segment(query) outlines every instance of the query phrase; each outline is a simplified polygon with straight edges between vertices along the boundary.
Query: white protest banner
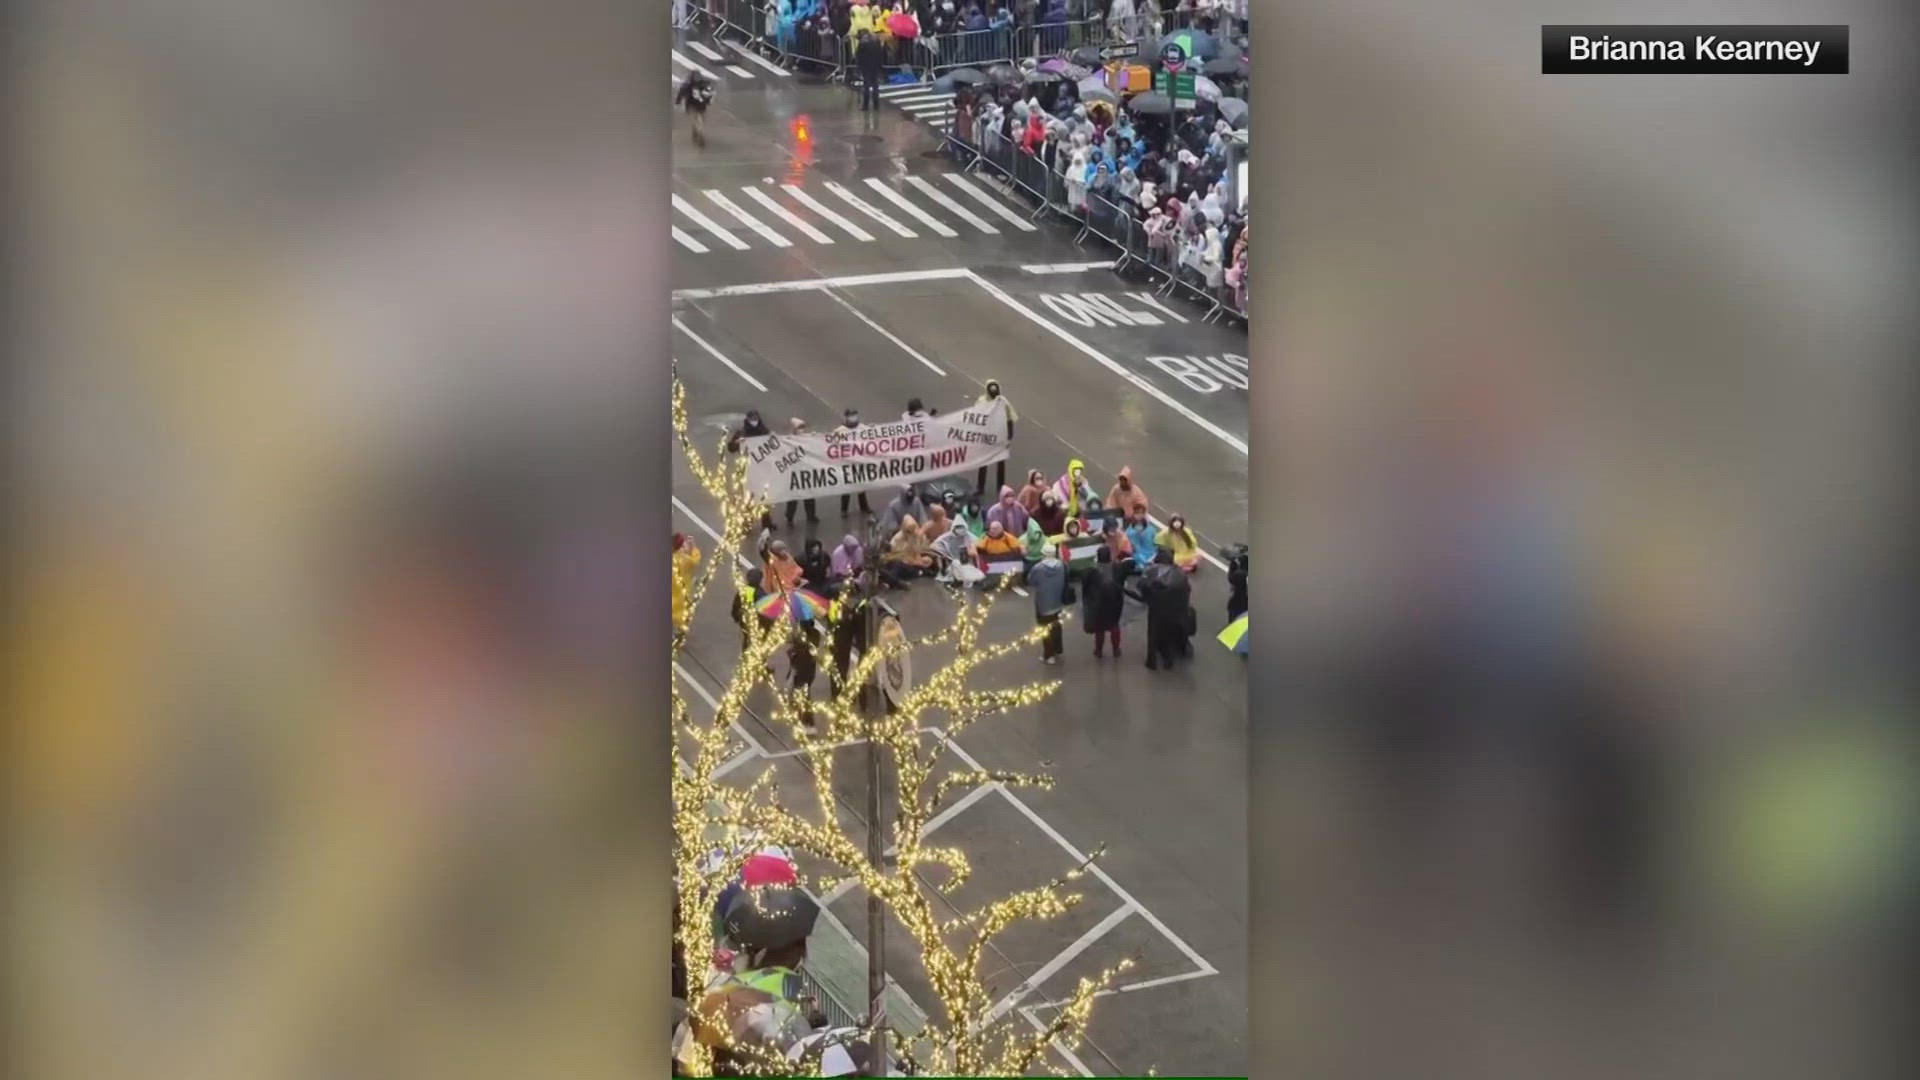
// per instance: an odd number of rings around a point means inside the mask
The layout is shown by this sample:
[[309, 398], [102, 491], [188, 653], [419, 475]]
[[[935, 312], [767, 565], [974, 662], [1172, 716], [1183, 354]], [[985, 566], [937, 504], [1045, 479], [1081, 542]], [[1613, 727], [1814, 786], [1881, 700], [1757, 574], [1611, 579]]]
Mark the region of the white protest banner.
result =
[[1004, 401], [997, 401], [987, 407], [971, 407], [950, 413], [864, 425], [852, 430], [835, 430], [823, 433], [773, 434], [742, 440], [740, 451], [748, 456], [747, 481], [749, 491], [775, 504], [795, 499], [850, 493], [882, 486], [902, 485], [958, 473], [1006, 459], [1010, 451], [1010, 430]]

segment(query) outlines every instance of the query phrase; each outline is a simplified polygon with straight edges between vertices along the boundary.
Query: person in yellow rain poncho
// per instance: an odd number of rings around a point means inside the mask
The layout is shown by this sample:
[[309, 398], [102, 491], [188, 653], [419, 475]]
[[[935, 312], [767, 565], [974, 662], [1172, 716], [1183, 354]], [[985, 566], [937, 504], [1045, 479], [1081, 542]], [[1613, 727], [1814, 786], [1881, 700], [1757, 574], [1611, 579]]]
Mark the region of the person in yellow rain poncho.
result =
[[1098, 497], [1086, 477], [1083, 462], [1076, 458], [1069, 461], [1067, 469], [1054, 483], [1053, 490], [1069, 519], [1079, 518], [1085, 514], [1089, 503]]
[[1168, 519], [1166, 528], [1160, 531], [1156, 539], [1157, 547], [1171, 552], [1175, 565], [1189, 573], [1196, 569], [1200, 560], [1200, 552], [1196, 535], [1186, 525], [1183, 516], [1175, 514]]
[[701, 553], [692, 540], [682, 533], [674, 532], [672, 539], [672, 580], [671, 607], [672, 623], [676, 634], [684, 635], [687, 629], [689, 615], [688, 604], [692, 579], [701, 558]]

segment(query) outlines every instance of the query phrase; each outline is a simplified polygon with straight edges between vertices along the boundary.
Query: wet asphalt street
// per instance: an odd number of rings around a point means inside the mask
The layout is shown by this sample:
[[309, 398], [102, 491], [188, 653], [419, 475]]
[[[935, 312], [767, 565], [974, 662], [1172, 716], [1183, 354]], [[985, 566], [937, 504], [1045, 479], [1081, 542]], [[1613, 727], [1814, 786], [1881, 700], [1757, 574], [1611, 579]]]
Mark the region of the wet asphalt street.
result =
[[[1027, 221], [1032, 209], [976, 173], [958, 177], [933, 132], [893, 106], [864, 116], [851, 90], [784, 73], [706, 35], [690, 34], [674, 42], [676, 76], [699, 64], [719, 81], [705, 148], [695, 147], [680, 116], [673, 146], [674, 358], [704, 444], [754, 406], [778, 429], [797, 416], [824, 430], [850, 405], [872, 420], [897, 415], [914, 395], [943, 410], [969, 403], [996, 377], [1019, 411], [1008, 482], [1038, 467], [1054, 478], [1077, 456], [1103, 494], [1119, 467], [1131, 466], [1160, 520], [1183, 513], [1211, 551], [1246, 538], [1247, 339], [1244, 331], [1200, 323], [1201, 310], [1102, 269], [1036, 272], [1111, 258], [1104, 247], [1076, 247], [1065, 224]], [[987, 721], [955, 741], [984, 767], [1051, 772], [1052, 791], [988, 792], [942, 823], [936, 835], [970, 853], [976, 875], [955, 901], [966, 906], [1042, 882], [1073, 865], [1074, 853], [1106, 849], [1082, 905], [1063, 921], [1009, 932], [990, 966], [1009, 1007], [1034, 1023], [1082, 976], [1133, 956], [1124, 991], [1100, 1000], [1087, 1044], [1066, 1067], [1104, 1075], [1246, 1075], [1246, 664], [1212, 640], [1225, 622], [1225, 573], [1211, 562], [1195, 577], [1196, 659], [1169, 674], [1144, 671], [1144, 622], [1128, 624], [1125, 659], [1095, 661], [1088, 636], [1070, 623], [1062, 665], [1043, 669], [1035, 651], [988, 673], [991, 681], [1022, 682], [1050, 673], [1066, 685], [1043, 709]], [[683, 676], [712, 689], [730, 670], [739, 642], [717, 601], [696, 620]], [[710, 548], [714, 509], [683, 469], [676, 469], [674, 525]], [[930, 628], [947, 602], [935, 584], [892, 595], [910, 634]], [[840, 517], [837, 497], [823, 501], [820, 525], [782, 530], [791, 543], [816, 534], [830, 545], [859, 522]], [[1031, 604], [1008, 594], [989, 622], [1004, 636], [1032, 625]], [[866, 919], [863, 893], [833, 897], [829, 909], [858, 936]], [[923, 975], [905, 958], [890, 968], [907, 992], [927, 1004]], [[850, 805], [859, 806], [857, 757], [836, 771]], [[751, 735], [772, 753], [789, 747], [775, 729], [748, 724]]]

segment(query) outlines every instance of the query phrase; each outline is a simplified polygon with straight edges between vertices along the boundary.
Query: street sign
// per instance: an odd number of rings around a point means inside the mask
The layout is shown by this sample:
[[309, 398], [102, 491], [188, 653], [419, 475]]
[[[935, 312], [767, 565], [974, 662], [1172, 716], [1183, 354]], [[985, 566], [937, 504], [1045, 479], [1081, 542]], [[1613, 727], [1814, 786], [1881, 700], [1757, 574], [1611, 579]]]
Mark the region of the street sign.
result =
[[1133, 41], [1102, 46], [1099, 51], [1100, 58], [1104, 61], [1122, 58], [1130, 58], [1138, 55], [1139, 49], [1139, 41]]
[[1166, 95], [1176, 107], [1183, 105], [1191, 106], [1196, 101], [1195, 76], [1192, 72], [1178, 73], [1163, 71], [1155, 73], [1155, 89]]
[[1166, 71], [1177, 72], [1186, 63], [1187, 53], [1184, 47], [1177, 42], [1168, 42], [1162, 47], [1160, 55], [1161, 64]]

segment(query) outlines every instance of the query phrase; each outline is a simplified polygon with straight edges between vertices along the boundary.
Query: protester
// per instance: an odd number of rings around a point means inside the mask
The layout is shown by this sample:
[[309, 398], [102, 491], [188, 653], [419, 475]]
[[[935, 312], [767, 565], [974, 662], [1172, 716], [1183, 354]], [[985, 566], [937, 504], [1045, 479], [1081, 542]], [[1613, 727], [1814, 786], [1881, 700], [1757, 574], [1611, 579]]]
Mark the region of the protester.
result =
[[1067, 602], [1067, 573], [1065, 565], [1050, 552], [1026, 572], [1026, 585], [1033, 597], [1037, 623], [1048, 628], [1042, 642], [1042, 662], [1050, 665], [1056, 664], [1064, 649], [1061, 622], [1063, 608]]
[[902, 415], [902, 420], [922, 418], [929, 415], [921, 398], [914, 397], [908, 400], [906, 409]]
[[805, 580], [801, 567], [790, 553], [784, 541], [776, 540], [769, 545], [762, 579], [768, 591], [790, 592], [803, 584]]
[[829, 583], [837, 585], [843, 584], [863, 570], [865, 561], [865, 554], [863, 546], [855, 535], [848, 533], [832, 551], [829, 563], [829, 571], [825, 579]]
[[1096, 659], [1103, 658], [1103, 645], [1110, 640], [1115, 659], [1121, 658], [1121, 621], [1125, 604], [1124, 575], [1132, 564], [1125, 560], [1116, 561], [1111, 550], [1103, 547], [1096, 554], [1096, 565], [1081, 581], [1083, 623], [1086, 631], [1094, 635], [1093, 654]]
[[689, 595], [692, 579], [701, 558], [701, 552], [691, 539], [681, 532], [674, 532], [672, 536], [672, 581], [671, 610], [672, 624], [677, 635], [684, 636], [688, 627], [689, 609]]
[[898, 529], [906, 518], [921, 519], [927, 517], [927, 511], [912, 485], [905, 485], [900, 492], [888, 506], [882, 520], [882, 529], [890, 533]]
[[[975, 403], [976, 407], [985, 409], [998, 401], [1004, 408], [1007, 420], [1007, 434], [1010, 442], [1018, 416], [1011, 401], [1002, 395], [1000, 382], [996, 379], [988, 379], [983, 393]], [[995, 487], [1004, 487], [1006, 479], [1006, 463], [1003, 457], [996, 465]], [[988, 490], [986, 484], [987, 466], [981, 465], [977, 474], [975, 490], [982, 493]]]
[[903, 517], [899, 528], [888, 543], [884, 558], [911, 573], [920, 573], [933, 568], [933, 558], [923, 532], [915, 518], [910, 514]]
[[1131, 563], [1133, 553], [1131, 543], [1125, 534], [1118, 517], [1108, 517], [1105, 521], [1102, 531], [1102, 538], [1105, 550], [1109, 551], [1116, 561]]
[[1185, 650], [1190, 604], [1190, 583], [1174, 564], [1171, 553], [1163, 548], [1154, 556], [1154, 561], [1143, 574], [1140, 597], [1148, 608], [1148, 655], [1145, 666], [1152, 671], [1164, 666], [1170, 669]]
[[999, 520], [993, 520], [988, 523], [986, 533], [976, 544], [977, 552], [983, 566], [988, 561], [1014, 557], [1022, 554], [1022, 546], [1018, 537]]
[[1048, 487], [1042, 471], [1038, 469], [1033, 469], [1028, 472], [1026, 482], [1017, 495], [1017, 501], [1025, 512], [1030, 515], [1037, 510]]
[[960, 505], [955, 513], [955, 520], [964, 524], [971, 536], [978, 537], [984, 534], [985, 520], [981, 510], [980, 501], [977, 495], [969, 495]]
[[1059, 497], [1053, 490], [1048, 490], [1041, 497], [1040, 504], [1029, 519], [1040, 526], [1045, 536], [1052, 537], [1062, 534], [1068, 517]]
[[816, 538], [810, 538], [805, 541], [803, 553], [798, 562], [803, 579], [809, 587], [817, 589], [828, 587], [832, 577], [830, 556], [825, 549], [822, 541]]
[[1048, 551], [1048, 536], [1039, 519], [1030, 517], [1021, 537], [1024, 557], [1030, 563], [1040, 560]]
[[948, 531], [932, 542], [931, 547], [934, 553], [949, 564], [959, 563], [971, 565], [975, 560], [975, 543], [964, 522], [954, 521]]
[[[794, 524], [796, 511], [804, 500], [808, 524], [817, 524], [819, 520], [817, 512], [817, 499], [810, 497], [803, 500], [789, 500], [786, 505], [784, 517], [786, 525], [790, 526]], [[790, 423], [791, 432], [795, 437], [810, 434], [808, 426], [801, 418], [793, 418]]]
[[1000, 489], [998, 501], [986, 511], [985, 519], [989, 527], [996, 522], [1002, 525], [1010, 533], [1017, 534], [1024, 531], [1026, 523], [1030, 515], [1017, 498], [1012, 488], [1003, 485]]
[[1137, 568], [1144, 570], [1151, 562], [1156, 551], [1158, 531], [1144, 510], [1140, 510], [1128, 518], [1124, 530], [1133, 553], [1133, 558]]
[[[859, 427], [859, 414], [856, 408], [848, 408], [843, 411], [843, 419], [837, 430], [850, 433]], [[843, 518], [848, 514], [851, 501], [855, 495], [849, 493], [840, 495], [840, 512]], [[864, 515], [872, 513], [864, 490], [857, 493], [859, 508]]]
[[1176, 514], [1168, 519], [1166, 529], [1162, 530], [1156, 540], [1157, 545], [1170, 553], [1173, 562], [1183, 571], [1192, 572], [1197, 568], [1201, 557], [1197, 537], [1186, 525], [1184, 517]]
[[743, 440], [772, 434], [757, 409], [748, 409], [744, 414], [741, 426], [730, 434], [726, 447], [729, 452], [738, 453]]
[[1061, 549], [1061, 555], [1064, 561], [1069, 558], [1064, 547], [1070, 543], [1083, 537], [1084, 533], [1081, 518], [1067, 518], [1060, 533], [1050, 536], [1048, 541]]
[[1068, 517], [1079, 517], [1084, 514], [1088, 505], [1097, 496], [1085, 476], [1083, 463], [1076, 458], [1070, 460], [1066, 471], [1055, 481], [1052, 490]]
[[931, 545], [949, 533], [953, 525], [944, 502], [933, 502], [928, 506], [926, 519], [922, 526], [922, 534], [927, 544]]
[[1109, 491], [1104, 505], [1107, 510], [1117, 510], [1125, 517], [1132, 518], [1136, 512], [1143, 514], [1148, 513], [1149, 501], [1145, 491], [1133, 482], [1131, 467], [1122, 467], [1117, 475], [1115, 484]]

